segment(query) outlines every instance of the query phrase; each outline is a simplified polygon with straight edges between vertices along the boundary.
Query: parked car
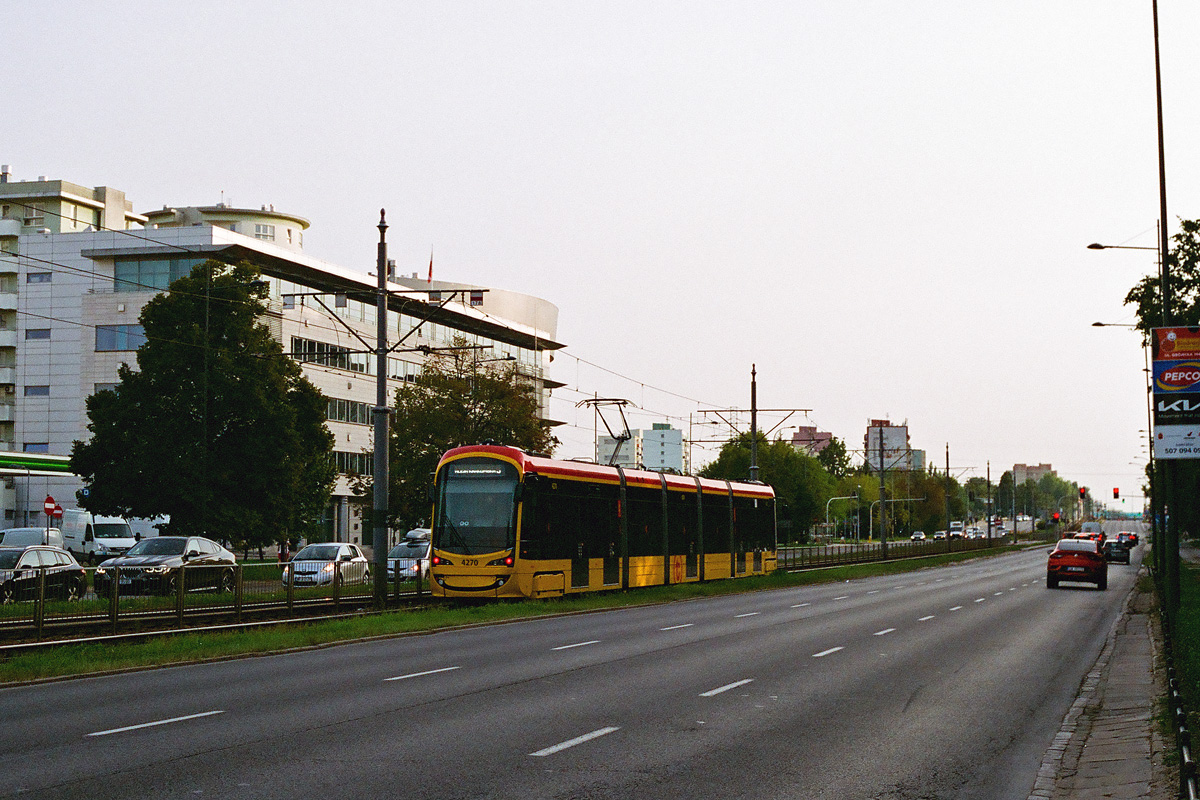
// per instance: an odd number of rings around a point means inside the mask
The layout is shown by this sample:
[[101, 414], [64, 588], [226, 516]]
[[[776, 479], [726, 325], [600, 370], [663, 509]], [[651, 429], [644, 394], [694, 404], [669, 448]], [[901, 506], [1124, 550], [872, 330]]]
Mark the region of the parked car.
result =
[[289, 582], [298, 587], [330, 585], [335, 582], [339, 585], [371, 582], [369, 561], [356, 544], [334, 543], [310, 543], [297, 552], [283, 569], [282, 582], [286, 586]]
[[136, 543], [135, 536], [128, 521], [122, 518], [98, 516], [83, 509], [72, 508], [63, 510], [62, 529], [64, 546], [79, 558], [91, 564], [124, 554]]
[[387, 557], [390, 580], [403, 580], [423, 577], [428, 575], [431, 548], [430, 533], [429, 529], [418, 528], [409, 531], [406, 535], [405, 539], [392, 548]]
[[172, 594], [178, 590], [178, 582], [181, 571], [186, 577], [184, 587], [185, 591], [209, 590], [228, 593], [234, 589], [236, 559], [234, 554], [219, 544], [203, 537], [160, 536], [139, 541], [122, 556], [105, 560], [96, 568], [93, 581], [96, 593], [102, 595], [111, 593], [113, 569], [119, 568], [120, 594]]
[[0, 531], [0, 545], [12, 547], [22, 547], [32, 545], [46, 545], [64, 548], [64, 540], [59, 528], [29, 527], [19, 527]]
[[1111, 562], [1118, 562], [1126, 564], [1130, 564], [1130, 551], [1128, 545], [1118, 540], [1114, 539], [1103, 542], [1102, 549], [1102, 553], [1106, 561]]
[[78, 600], [85, 594], [87, 587], [86, 572], [69, 552], [58, 547], [35, 545], [10, 547], [0, 546], [0, 601], [7, 604], [19, 601], [37, 599], [39, 591], [40, 573], [45, 572], [45, 596], [64, 599], [70, 601]]
[[1098, 542], [1087, 538], [1073, 538], [1060, 540], [1055, 548], [1050, 551], [1047, 568], [1047, 588], [1057, 588], [1060, 581], [1075, 581], [1095, 583], [1098, 589], [1103, 590], [1107, 589], [1107, 562], [1101, 553]]

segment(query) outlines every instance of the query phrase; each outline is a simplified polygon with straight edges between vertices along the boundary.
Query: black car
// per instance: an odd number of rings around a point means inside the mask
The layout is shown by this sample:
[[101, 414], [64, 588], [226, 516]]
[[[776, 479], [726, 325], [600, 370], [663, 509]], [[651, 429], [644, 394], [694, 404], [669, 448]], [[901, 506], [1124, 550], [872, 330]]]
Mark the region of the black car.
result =
[[56, 546], [30, 546], [0, 547], [0, 601], [7, 604], [23, 600], [36, 600], [39, 593], [40, 573], [45, 572], [45, 597], [72, 601], [80, 599], [87, 590], [87, 579], [86, 572], [69, 552]]
[[1106, 561], [1111, 562], [1130, 563], [1130, 550], [1127, 544], [1119, 540], [1106, 540], [1102, 546], [1102, 552]]
[[186, 576], [184, 587], [186, 591], [208, 590], [226, 592], [233, 590], [235, 579], [234, 567], [236, 562], [234, 555], [219, 544], [203, 537], [160, 536], [143, 539], [128, 550], [125, 555], [102, 562], [95, 570], [94, 585], [97, 594], [111, 594], [113, 570], [119, 569], [120, 594], [171, 594], [177, 592], [180, 573]]

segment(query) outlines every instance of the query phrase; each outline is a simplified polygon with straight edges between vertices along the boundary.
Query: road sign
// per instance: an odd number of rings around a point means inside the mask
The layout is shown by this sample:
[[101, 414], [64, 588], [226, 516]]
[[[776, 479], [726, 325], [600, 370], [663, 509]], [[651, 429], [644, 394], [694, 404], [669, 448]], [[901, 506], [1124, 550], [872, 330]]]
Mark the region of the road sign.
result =
[[63, 515], [63, 509], [60, 505], [56, 505], [51, 513], [51, 516], [56, 519], [61, 519]]
[[44, 513], [51, 516], [56, 506], [56, 503], [52, 496], [47, 495], [44, 502]]

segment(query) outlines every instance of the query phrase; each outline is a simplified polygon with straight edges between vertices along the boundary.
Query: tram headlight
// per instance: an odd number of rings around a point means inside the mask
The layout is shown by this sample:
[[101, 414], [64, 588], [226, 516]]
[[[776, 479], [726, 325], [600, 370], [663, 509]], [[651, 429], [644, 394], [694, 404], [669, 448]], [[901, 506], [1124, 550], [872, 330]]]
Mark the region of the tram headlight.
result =
[[488, 566], [495, 567], [512, 567], [514, 563], [514, 558], [510, 555], [503, 558], [494, 560], [488, 563]]

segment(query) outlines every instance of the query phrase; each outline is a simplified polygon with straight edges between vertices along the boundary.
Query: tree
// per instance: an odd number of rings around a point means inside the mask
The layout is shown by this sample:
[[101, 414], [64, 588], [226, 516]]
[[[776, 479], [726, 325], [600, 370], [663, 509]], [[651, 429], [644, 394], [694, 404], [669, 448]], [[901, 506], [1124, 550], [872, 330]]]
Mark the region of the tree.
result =
[[[457, 337], [451, 350], [431, 354], [416, 381], [398, 388], [389, 444], [389, 522], [399, 527], [410, 527], [427, 520], [430, 508], [428, 491], [438, 462], [447, 449], [490, 441], [532, 452], [551, 453], [559, 442], [538, 417], [537, 391], [509, 362], [479, 361], [477, 349], [468, 347], [465, 339]], [[355, 489], [365, 496], [370, 479], [362, 478]]]
[[327, 505], [336, 470], [331, 455], [333, 437], [324, 425], [328, 403], [262, 323], [267, 289], [256, 268], [246, 262], [232, 266], [210, 259], [145, 304], [140, 319], [147, 341], [136, 351], [137, 370], [123, 363], [115, 389], [95, 393], [86, 400], [91, 439], [73, 443], [71, 469], [83, 478], [90, 492], [80, 503], [92, 512], [137, 517], [170, 516], [170, 533], [199, 534], [246, 545], [262, 545], [312, 529]]
[[829, 444], [816, 455], [817, 459], [829, 474], [836, 479], [841, 479], [850, 473], [850, 458], [843, 440], [832, 436]]
[[[799, 536], [817, 521], [824, 521], [825, 504], [833, 494], [834, 481], [817, 459], [800, 453], [788, 442], [780, 440], [768, 441], [765, 435], [759, 432], [757, 449], [759, 473], [759, 479], [775, 490], [777, 501], [777, 515], [781, 537]], [[748, 480], [750, 461], [750, 434], [742, 434], [723, 446], [717, 459], [706, 466], [700, 473], [702, 477], [742, 481]]]

